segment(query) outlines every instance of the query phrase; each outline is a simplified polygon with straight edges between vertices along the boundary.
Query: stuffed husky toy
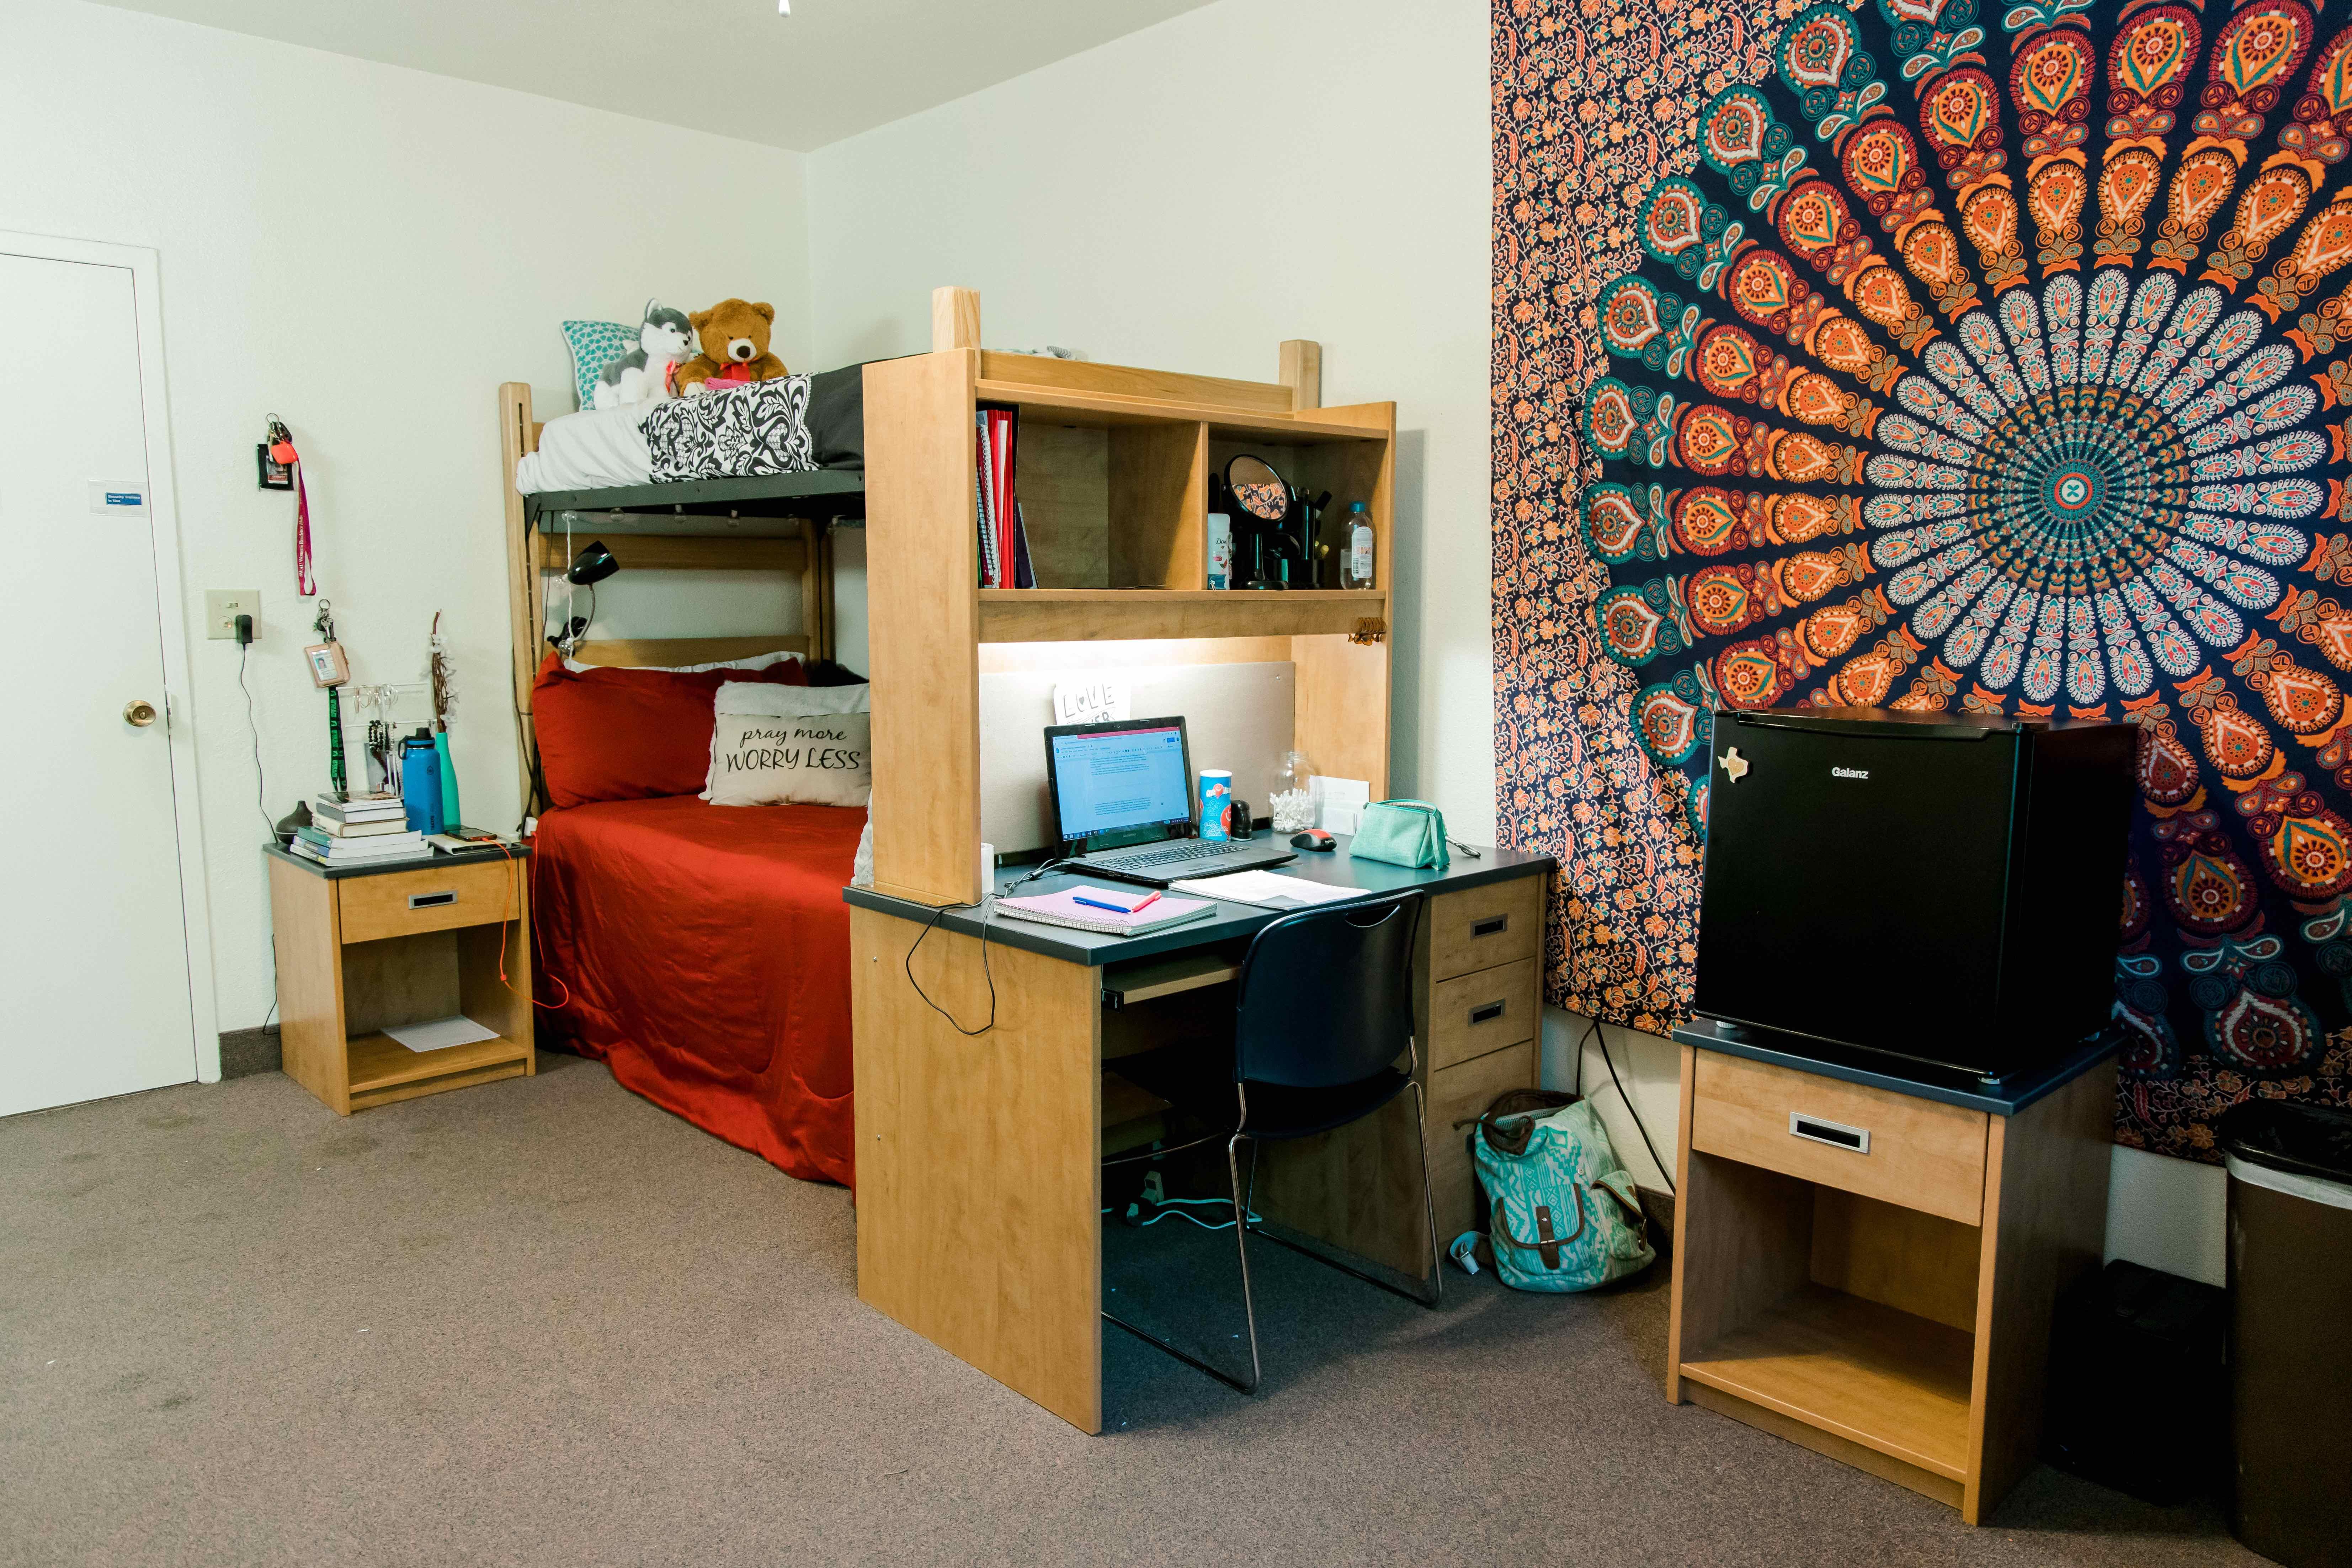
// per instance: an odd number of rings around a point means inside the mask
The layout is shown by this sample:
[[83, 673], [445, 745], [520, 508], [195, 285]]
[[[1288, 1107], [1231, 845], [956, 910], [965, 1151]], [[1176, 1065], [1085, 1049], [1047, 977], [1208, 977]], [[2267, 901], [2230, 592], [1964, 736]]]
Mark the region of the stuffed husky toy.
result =
[[594, 393], [594, 406], [599, 409], [664, 401], [672, 395], [675, 370], [692, 353], [693, 329], [688, 316], [649, 299], [641, 323], [637, 347], [603, 368]]

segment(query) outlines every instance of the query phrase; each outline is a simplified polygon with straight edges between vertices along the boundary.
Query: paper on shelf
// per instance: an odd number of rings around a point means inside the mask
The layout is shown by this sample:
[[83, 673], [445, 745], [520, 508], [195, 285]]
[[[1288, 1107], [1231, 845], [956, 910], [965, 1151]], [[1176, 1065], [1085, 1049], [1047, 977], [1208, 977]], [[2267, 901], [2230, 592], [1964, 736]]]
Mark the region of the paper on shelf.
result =
[[387, 1037], [414, 1052], [424, 1052], [498, 1038], [498, 1032], [463, 1016], [452, 1016], [441, 1019], [386, 1028], [383, 1031]]
[[1192, 895], [1277, 909], [1296, 908], [1366, 897], [1368, 889], [1333, 885], [1276, 872], [1247, 870], [1212, 878], [1180, 879], [1170, 884], [1171, 889]]

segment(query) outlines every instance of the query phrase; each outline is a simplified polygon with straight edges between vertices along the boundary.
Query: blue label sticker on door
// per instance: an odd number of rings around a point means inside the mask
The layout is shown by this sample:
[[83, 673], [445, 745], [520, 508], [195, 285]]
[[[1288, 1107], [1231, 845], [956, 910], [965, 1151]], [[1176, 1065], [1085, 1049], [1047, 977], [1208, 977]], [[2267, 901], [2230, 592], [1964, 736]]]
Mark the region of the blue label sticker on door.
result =
[[109, 515], [145, 517], [148, 513], [148, 495], [143, 481], [129, 480], [101, 481], [89, 481], [89, 502], [91, 512]]

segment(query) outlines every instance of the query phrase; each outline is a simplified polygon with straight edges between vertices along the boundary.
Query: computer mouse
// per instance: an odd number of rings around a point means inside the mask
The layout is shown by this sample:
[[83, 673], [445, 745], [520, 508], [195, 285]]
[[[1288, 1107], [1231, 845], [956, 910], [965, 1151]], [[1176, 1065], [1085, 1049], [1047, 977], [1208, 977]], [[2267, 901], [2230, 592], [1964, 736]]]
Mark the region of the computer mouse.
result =
[[1336, 847], [1336, 840], [1329, 832], [1318, 828], [1311, 828], [1292, 836], [1290, 842], [1294, 848], [1309, 851], [1332, 852]]

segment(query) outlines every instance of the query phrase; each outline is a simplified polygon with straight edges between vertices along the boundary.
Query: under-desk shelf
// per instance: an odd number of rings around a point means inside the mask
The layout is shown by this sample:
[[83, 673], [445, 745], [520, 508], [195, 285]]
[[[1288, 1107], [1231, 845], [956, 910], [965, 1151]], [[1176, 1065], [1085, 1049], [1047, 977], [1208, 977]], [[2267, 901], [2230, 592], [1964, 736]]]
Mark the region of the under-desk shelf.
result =
[[1363, 620], [1386, 621], [1388, 595], [1382, 590], [1230, 591], [1178, 589], [979, 589], [980, 642], [1024, 642], [1353, 634]]
[[1792, 1298], [1685, 1357], [1681, 1375], [1959, 1483], [1967, 1479], [1973, 1334], [1842, 1291], [1809, 1283]]

